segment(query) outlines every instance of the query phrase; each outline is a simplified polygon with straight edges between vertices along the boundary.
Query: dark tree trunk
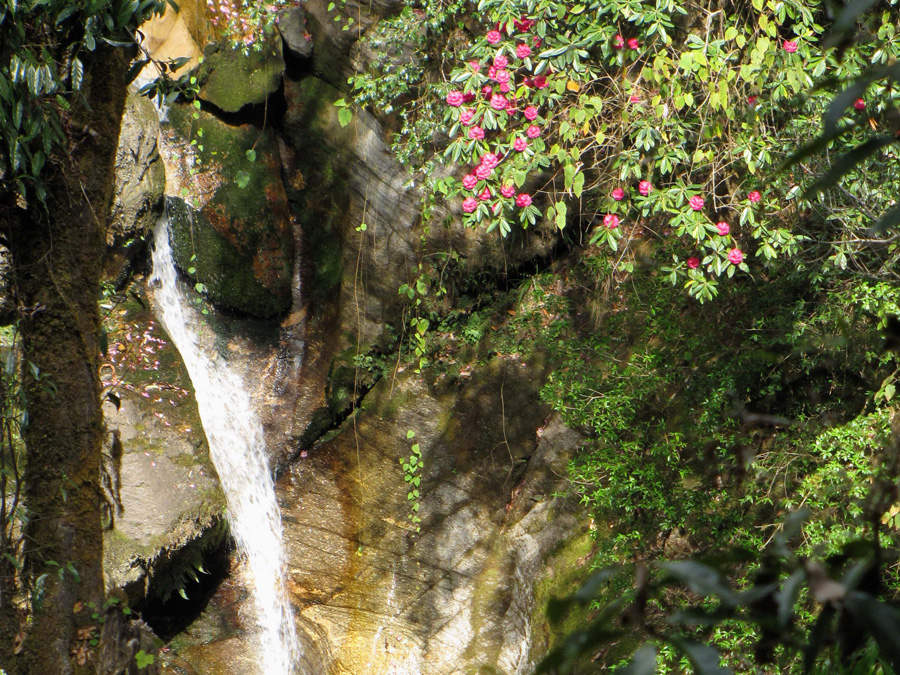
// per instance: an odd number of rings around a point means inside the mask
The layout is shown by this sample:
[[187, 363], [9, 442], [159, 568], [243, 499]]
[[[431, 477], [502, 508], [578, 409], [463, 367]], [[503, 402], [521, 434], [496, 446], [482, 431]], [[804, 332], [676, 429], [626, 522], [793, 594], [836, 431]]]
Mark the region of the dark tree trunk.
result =
[[75, 104], [65, 121], [69, 144], [68, 153], [58, 153], [47, 179], [47, 212], [37, 204], [29, 204], [27, 210], [6, 204], [16, 297], [22, 318], [23, 378], [27, 401], [25, 500], [29, 519], [26, 531], [26, 576], [37, 599], [16, 670], [23, 675], [61, 675], [91, 671], [96, 667], [90, 638], [99, 636], [101, 628], [91, 614], [100, 612], [103, 600], [100, 465], [103, 431], [98, 370], [100, 323], [98, 301], [101, 267], [114, 178], [114, 162], [126, 92], [126, 56], [122, 49], [98, 49], [85, 65], [84, 91], [88, 105]]

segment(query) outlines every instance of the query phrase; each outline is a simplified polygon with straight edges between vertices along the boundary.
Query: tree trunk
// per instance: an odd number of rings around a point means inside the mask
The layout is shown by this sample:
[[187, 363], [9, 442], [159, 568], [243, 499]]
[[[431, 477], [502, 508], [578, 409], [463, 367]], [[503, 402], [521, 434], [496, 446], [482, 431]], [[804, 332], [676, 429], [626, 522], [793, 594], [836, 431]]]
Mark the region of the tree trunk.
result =
[[47, 179], [47, 212], [34, 202], [25, 209], [8, 206], [9, 242], [13, 263], [13, 281], [22, 319], [23, 376], [28, 420], [24, 435], [26, 444], [25, 499], [29, 519], [26, 530], [26, 577], [31, 582], [33, 613], [16, 669], [21, 675], [86, 673], [94, 669], [92, 639], [99, 636], [101, 628], [91, 614], [101, 613], [103, 600], [101, 507], [103, 498], [99, 485], [103, 432], [98, 365], [101, 326], [98, 305], [100, 273], [114, 181], [114, 162], [126, 92], [126, 55], [122, 49], [98, 49], [85, 64], [84, 92], [87, 105], [74, 104], [65, 123], [69, 144], [67, 156], [58, 152]]

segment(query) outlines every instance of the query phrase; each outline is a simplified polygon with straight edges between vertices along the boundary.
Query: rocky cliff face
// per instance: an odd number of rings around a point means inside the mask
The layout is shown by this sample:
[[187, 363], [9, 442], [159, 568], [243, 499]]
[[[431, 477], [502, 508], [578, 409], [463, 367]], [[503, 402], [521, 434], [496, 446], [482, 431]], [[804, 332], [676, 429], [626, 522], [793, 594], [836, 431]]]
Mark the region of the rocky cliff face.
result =
[[[181, 267], [205, 285], [208, 299], [242, 314], [211, 311], [210, 322], [226, 355], [245, 376], [264, 419], [272, 461], [282, 469], [277, 488], [285, 522], [290, 592], [304, 646], [304, 673], [529, 673], [550, 638], [541, 612], [548, 593], [564, 584], [588, 543], [574, 504], [554, 494], [564, 491], [566, 463], [583, 439], [552, 418], [537, 395], [546, 372], [542, 359], [497, 352], [472, 356], [463, 370], [418, 376], [396, 359], [396, 334], [403, 329], [401, 285], [412, 282], [425, 255], [454, 249], [465, 272], [502, 285], [505, 270], [545, 256], [556, 243], [551, 230], [539, 230], [513, 247], [496, 235], [462, 228], [452, 212], [438, 211], [439, 227], [423, 228], [420, 218], [421, 188], [391, 155], [383, 119], [359, 110], [348, 127], [339, 126], [335, 104], [351, 69], [367, 60], [358, 38], [397, 3], [353, 5], [357, 23], [353, 31], [336, 30], [323, 1], [311, 0], [282, 26], [288, 50], [285, 73], [226, 105], [220, 97], [232, 59], [205, 65], [199, 116], [176, 106], [164, 126], [170, 203], [182, 198]], [[180, 519], [138, 496], [139, 488], [180, 495], [182, 479], [193, 479], [204, 448], [158, 425], [146, 398], [140, 395], [109, 411], [126, 451], [122, 465], [123, 500], [156, 516], [147, 521], [176, 541]], [[199, 618], [174, 640], [163, 661], [169, 673], [246, 673], [252, 668], [242, 612], [241, 566], [236, 560], [231, 575], [210, 598]], [[423, 453], [418, 498], [408, 499], [410, 473], [401, 466], [411, 453], [410, 430]], [[208, 501], [173, 501], [182, 514], [211, 513]], [[135, 438], [152, 426], [157, 439], [152, 449], [137, 448]], [[215, 477], [204, 468], [203, 494], [216, 495]], [[135, 531], [131, 538], [165, 550], [163, 541]], [[110, 583], [130, 581], [119, 562]], [[134, 524], [126, 517], [116, 527], [124, 533]], [[242, 188], [235, 178], [241, 170], [249, 175]], [[146, 476], [167, 476], [165, 485]]]

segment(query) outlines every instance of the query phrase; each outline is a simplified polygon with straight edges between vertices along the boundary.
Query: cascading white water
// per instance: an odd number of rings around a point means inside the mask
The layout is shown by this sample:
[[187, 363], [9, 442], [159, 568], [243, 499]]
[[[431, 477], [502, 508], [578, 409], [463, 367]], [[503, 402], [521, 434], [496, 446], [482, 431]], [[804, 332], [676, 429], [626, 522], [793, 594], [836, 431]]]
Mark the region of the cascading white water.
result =
[[168, 220], [163, 218], [157, 226], [154, 235], [152, 283], [157, 284], [154, 295], [159, 317], [181, 355], [194, 386], [200, 415], [209, 445], [211, 458], [216, 468], [226, 499], [230, 526], [239, 548], [246, 556], [250, 579], [249, 583], [259, 632], [258, 675], [291, 675], [299, 651], [294, 623], [284, 584], [284, 557], [281, 520], [265, 450], [262, 428], [240, 379], [220, 357], [210, 358], [201, 348], [194, 318], [178, 285], [169, 239]]

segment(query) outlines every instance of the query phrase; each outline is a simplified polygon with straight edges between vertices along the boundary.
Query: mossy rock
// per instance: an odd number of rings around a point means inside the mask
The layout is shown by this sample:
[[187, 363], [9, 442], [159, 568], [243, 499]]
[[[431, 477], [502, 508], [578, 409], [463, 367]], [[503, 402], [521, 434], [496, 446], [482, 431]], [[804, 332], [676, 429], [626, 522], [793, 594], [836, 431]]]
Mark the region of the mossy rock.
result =
[[272, 45], [267, 44], [259, 51], [250, 50], [246, 55], [239, 48], [233, 49], [223, 45], [211, 45], [206, 48], [199, 78], [201, 83], [200, 98], [210, 103], [225, 112], [234, 113], [246, 106], [264, 103], [268, 97], [280, 88], [285, 66], [282, 54], [281, 40], [272, 40]]
[[199, 210], [188, 207], [181, 199], [169, 198], [167, 205], [172, 227], [175, 261], [179, 268], [204, 285], [210, 300], [219, 305], [267, 319], [286, 311], [290, 308], [293, 264], [293, 237], [287, 200], [280, 173], [280, 157], [274, 133], [251, 125], [231, 126], [203, 111], [195, 121], [190, 107], [176, 106], [170, 110], [169, 119], [175, 134], [184, 140], [200, 138], [194, 147], [198, 162], [197, 182], [210, 190]]

